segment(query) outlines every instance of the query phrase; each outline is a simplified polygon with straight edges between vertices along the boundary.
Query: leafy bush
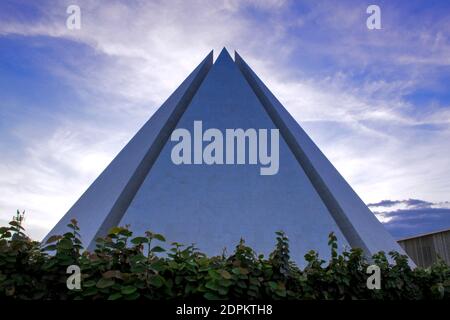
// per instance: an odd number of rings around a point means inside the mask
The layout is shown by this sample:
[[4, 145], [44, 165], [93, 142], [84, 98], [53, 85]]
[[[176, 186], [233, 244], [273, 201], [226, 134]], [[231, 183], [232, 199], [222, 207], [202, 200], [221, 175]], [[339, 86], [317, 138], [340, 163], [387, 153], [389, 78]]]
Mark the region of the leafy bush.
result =
[[[54, 299], [58, 300], [103, 299], [116, 300], [192, 298], [197, 299], [421, 299], [450, 299], [450, 268], [442, 261], [426, 269], [410, 269], [406, 257], [394, 252], [389, 253], [392, 263], [383, 252], [374, 255], [371, 262], [366, 261], [361, 249], [352, 249], [341, 254], [337, 253], [337, 240], [333, 233], [328, 236], [331, 255], [329, 263], [319, 259], [317, 252], [311, 251], [304, 255], [308, 265], [302, 270], [289, 259], [289, 240], [283, 232], [276, 232], [276, 247], [267, 259], [257, 254], [241, 240], [231, 255], [208, 257], [193, 246], [172, 243], [169, 250], [162, 254], [166, 250], [157, 244], [167, 240], [161, 235], [146, 231], [145, 236], [132, 237], [132, 232], [125, 227], [112, 228], [107, 237], [98, 239], [96, 249], [92, 252], [83, 250], [76, 220], [71, 220], [67, 234], [52, 236], [45, 245], [27, 238], [22, 225], [23, 215], [19, 214], [7, 226], [0, 228], [0, 299]], [[381, 269], [381, 290], [369, 290], [366, 285], [367, 278], [366, 269], [373, 262]], [[66, 283], [68, 278], [67, 269], [69, 265], [78, 265], [81, 271], [81, 290], [68, 290]]]

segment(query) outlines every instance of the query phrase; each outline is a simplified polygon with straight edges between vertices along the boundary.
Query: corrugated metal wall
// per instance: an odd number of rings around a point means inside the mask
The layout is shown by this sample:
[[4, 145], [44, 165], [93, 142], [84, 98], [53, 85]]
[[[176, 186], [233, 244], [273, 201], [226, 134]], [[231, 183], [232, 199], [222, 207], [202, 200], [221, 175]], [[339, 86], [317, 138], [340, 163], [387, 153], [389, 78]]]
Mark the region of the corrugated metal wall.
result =
[[437, 261], [437, 257], [439, 256], [450, 265], [450, 230], [444, 231], [412, 238], [400, 240], [398, 242], [416, 264], [418, 266], [423, 267], [427, 267]]

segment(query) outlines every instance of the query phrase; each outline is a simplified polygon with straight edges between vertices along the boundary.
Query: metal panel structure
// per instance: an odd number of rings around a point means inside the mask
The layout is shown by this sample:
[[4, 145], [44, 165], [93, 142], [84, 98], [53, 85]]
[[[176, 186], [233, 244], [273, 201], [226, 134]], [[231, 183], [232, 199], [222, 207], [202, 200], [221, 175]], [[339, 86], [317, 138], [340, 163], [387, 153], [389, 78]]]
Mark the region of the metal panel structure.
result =
[[428, 267], [437, 261], [439, 257], [445, 261], [446, 263], [450, 265], [450, 229], [436, 232], [398, 240], [400, 245], [414, 262], [420, 267]]
[[[213, 65], [211, 53], [191, 74], [134, 137], [47, 236], [65, 232], [65, 225], [74, 217], [80, 222], [83, 244], [93, 249], [96, 237], [106, 235], [108, 229], [116, 225], [130, 225], [135, 235], [142, 234], [147, 230], [163, 233], [169, 240], [188, 244], [195, 243], [199, 249], [210, 255], [219, 255], [225, 246], [230, 253], [241, 237], [259, 253], [268, 254], [274, 248], [275, 231], [284, 230], [290, 238], [292, 258], [300, 265], [304, 264], [303, 256], [308, 250], [315, 249], [323, 259], [329, 258], [330, 253], [327, 244], [328, 233], [335, 232], [342, 247], [361, 247], [368, 257], [379, 251], [403, 251], [363, 202], [303, 130], [237, 53], [234, 62], [225, 48]], [[201, 121], [203, 128], [225, 132], [230, 129], [279, 131], [279, 168], [277, 174], [261, 176], [259, 167], [251, 164], [248, 154], [242, 164], [175, 164], [171, 156], [176, 143], [169, 138], [176, 129], [185, 130], [195, 136], [194, 122]], [[243, 145], [250, 146], [250, 137]]]

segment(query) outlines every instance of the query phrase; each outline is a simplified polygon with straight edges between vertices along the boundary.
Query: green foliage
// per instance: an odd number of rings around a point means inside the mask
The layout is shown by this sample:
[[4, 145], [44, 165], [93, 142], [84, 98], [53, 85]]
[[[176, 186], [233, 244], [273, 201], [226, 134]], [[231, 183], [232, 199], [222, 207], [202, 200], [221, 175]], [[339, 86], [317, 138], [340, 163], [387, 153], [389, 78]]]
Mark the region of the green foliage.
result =
[[[311, 251], [304, 255], [308, 265], [302, 270], [290, 260], [289, 240], [283, 232], [276, 232], [276, 242], [274, 250], [267, 259], [257, 254], [241, 240], [231, 255], [208, 257], [192, 245], [187, 246], [174, 242], [167, 245], [164, 236], [147, 231], [144, 236], [134, 237], [128, 227], [116, 227], [111, 229], [106, 237], [98, 239], [93, 253], [82, 249], [78, 224], [74, 219], [69, 225], [67, 234], [51, 236], [44, 245], [27, 238], [22, 225], [24, 215], [18, 212], [8, 226], [0, 227], [0, 299], [54, 299], [69, 300], [92, 299], [117, 300], [193, 298], [200, 299], [387, 299], [450, 299], [450, 267], [441, 261], [428, 269], [410, 268], [406, 257], [394, 252], [387, 254], [380, 252], [372, 257], [371, 262], [367, 261], [361, 249], [338, 251], [337, 238], [332, 232], [329, 236], [330, 261], [320, 260], [317, 252]], [[370, 291], [365, 284], [369, 275], [365, 273], [368, 266], [374, 263], [380, 267], [382, 289]], [[68, 276], [66, 270], [69, 265], [78, 265], [81, 271], [81, 290], [68, 290], [66, 283]]]

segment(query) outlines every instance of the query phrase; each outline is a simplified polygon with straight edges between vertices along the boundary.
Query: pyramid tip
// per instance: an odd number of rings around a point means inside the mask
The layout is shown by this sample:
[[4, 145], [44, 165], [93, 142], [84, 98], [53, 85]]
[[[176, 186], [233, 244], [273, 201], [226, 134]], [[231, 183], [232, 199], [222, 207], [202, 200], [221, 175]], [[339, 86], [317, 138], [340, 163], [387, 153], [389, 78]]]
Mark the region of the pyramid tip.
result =
[[220, 53], [217, 59], [218, 60], [223, 60], [221, 59], [229, 60], [227, 59], [233, 60], [230, 55], [227, 49], [226, 50], [226, 46], [225, 48], [224, 46]]
[[226, 47], [224, 46], [221, 50], [220, 54], [228, 54], [229, 56], [229, 53]]

